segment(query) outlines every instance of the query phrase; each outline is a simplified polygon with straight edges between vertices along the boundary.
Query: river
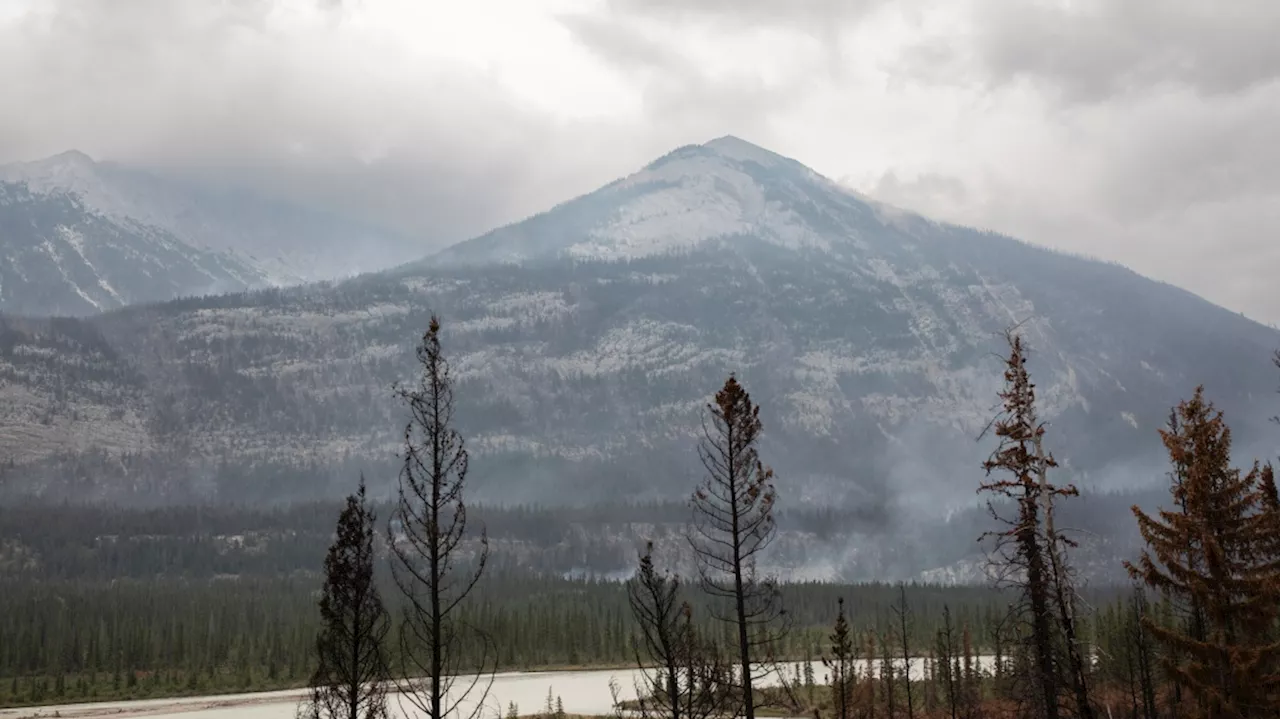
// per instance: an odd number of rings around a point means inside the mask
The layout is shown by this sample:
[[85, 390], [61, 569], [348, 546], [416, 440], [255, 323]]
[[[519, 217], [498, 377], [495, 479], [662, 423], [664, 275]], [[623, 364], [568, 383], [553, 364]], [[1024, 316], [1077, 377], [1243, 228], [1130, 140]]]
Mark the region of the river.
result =
[[[150, 719], [293, 719], [302, 690], [283, 691], [181, 698], [79, 704], [11, 709], [0, 709], [0, 719], [48, 719], [54, 717], [65, 719], [131, 719], [135, 717]], [[609, 682], [616, 681], [623, 699], [636, 698], [635, 685], [640, 676], [638, 670], [612, 670], [527, 672], [502, 673], [495, 676], [484, 704], [483, 719], [502, 719], [510, 702], [514, 702], [522, 715], [541, 713], [549, 693], [562, 699], [565, 711], [570, 714], [605, 715], [612, 713], [614, 705]], [[421, 712], [411, 711], [407, 704], [401, 709], [401, 699], [393, 694], [390, 700], [393, 710], [392, 715], [397, 718], [421, 716]], [[461, 716], [465, 719], [477, 705], [473, 702], [463, 702]], [[827, 670], [815, 661], [813, 674], [821, 682]], [[922, 663], [913, 662], [912, 673], [916, 679], [922, 675]], [[993, 657], [978, 657], [980, 668], [989, 668]], [[783, 667], [789, 678], [796, 671], [797, 663]], [[776, 676], [765, 679], [767, 684], [776, 681]]]

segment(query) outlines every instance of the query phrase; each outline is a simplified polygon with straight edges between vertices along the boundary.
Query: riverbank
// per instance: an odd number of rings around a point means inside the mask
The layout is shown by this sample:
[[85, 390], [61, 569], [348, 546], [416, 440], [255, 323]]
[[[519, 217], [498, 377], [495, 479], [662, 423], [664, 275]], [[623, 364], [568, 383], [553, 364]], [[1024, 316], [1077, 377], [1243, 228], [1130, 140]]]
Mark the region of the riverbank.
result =
[[[519, 715], [533, 715], [544, 707], [549, 696], [561, 703], [567, 714], [582, 716], [600, 716], [612, 714], [614, 700], [610, 684], [615, 681], [624, 700], [635, 698], [635, 685], [640, 673], [636, 669], [606, 670], [515, 672], [495, 675], [481, 707], [475, 701], [463, 702], [461, 715], [466, 716], [479, 707], [486, 719], [504, 718], [514, 703]], [[277, 691], [147, 700], [101, 702], [0, 709], [0, 719], [134, 719], [293, 719], [297, 704], [305, 695], [305, 688]], [[405, 716], [398, 706], [404, 699], [394, 694], [391, 700], [393, 717]]]
[[[45, 706], [75, 706], [85, 704], [103, 705], [120, 704], [135, 704], [144, 702], [261, 695], [303, 690], [307, 684], [303, 681], [291, 680], [273, 682], [269, 680], [258, 680], [248, 687], [237, 687], [188, 689], [167, 684], [148, 690], [146, 683], [147, 674], [141, 674], [133, 687], [123, 687], [117, 691], [112, 689], [109, 675], [103, 675], [104, 679], [94, 695], [77, 697], [65, 696], [59, 697], [56, 705], [46, 701], [36, 702], [0, 703], [0, 717], [9, 717], [4, 711]], [[508, 670], [500, 673], [504, 675], [534, 675], [553, 672], [621, 671], [635, 669], [635, 663], [598, 663], [600, 664], [574, 665], [553, 664]]]
[[[610, 685], [616, 685], [619, 691], [617, 698], [625, 702], [637, 699], [636, 687], [642, 680], [640, 669], [629, 668], [526, 671], [495, 674], [482, 707], [484, 719], [503, 719], [514, 703], [519, 715], [539, 714], [550, 698], [554, 702], [558, 699], [567, 714], [586, 716], [613, 715], [615, 698]], [[131, 719], [135, 717], [151, 719], [294, 719], [296, 707], [306, 689], [131, 701], [117, 701], [0, 709], [0, 719]], [[858, 671], [879, 675], [880, 663], [859, 661], [854, 663]], [[923, 660], [914, 659], [911, 668], [913, 680], [923, 679]], [[994, 657], [984, 655], [975, 658], [978, 670], [989, 670]], [[803, 663], [790, 661], [780, 668], [789, 679]], [[811, 664], [813, 674], [820, 683], [826, 671], [819, 661]], [[460, 715], [466, 718], [478, 704], [464, 701]], [[762, 686], [775, 684], [777, 675], [764, 678]], [[405, 716], [404, 712], [392, 711], [393, 718]], [[401, 698], [397, 697], [392, 702], [394, 709]]]

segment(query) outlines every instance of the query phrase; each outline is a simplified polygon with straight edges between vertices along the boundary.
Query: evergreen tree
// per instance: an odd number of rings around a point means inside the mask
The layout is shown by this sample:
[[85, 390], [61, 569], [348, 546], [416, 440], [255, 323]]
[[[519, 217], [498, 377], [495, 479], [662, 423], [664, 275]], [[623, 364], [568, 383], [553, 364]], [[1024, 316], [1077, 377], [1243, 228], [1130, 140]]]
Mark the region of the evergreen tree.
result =
[[823, 656], [822, 665], [828, 669], [831, 685], [831, 705], [836, 714], [834, 719], [851, 719], [854, 702], [854, 688], [858, 682], [858, 669], [854, 653], [854, 639], [849, 630], [849, 623], [845, 619], [845, 596], [836, 600], [836, 622], [831, 631], [831, 656]]
[[1185, 714], [1214, 719], [1272, 717], [1280, 710], [1280, 676], [1275, 669], [1280, 650], [1273, 633], [1280, 601], [1280, 572], [1267, 552], [1272, 536], [1260, 466], [1245, 474], [1230, 466], [1231, 435], [1222, 415], [1204, 398], [1202, 387], [1175, 409], [1177, 421], [1160, 434], [1177, 472], [1171, 491], [1181, 511], [1162, 510], [1153, 518], [1135, 506], [1133, 510], [1146, 546], [1137, 565], [1125, 563], [1131, 574], [1153, 588], [1198, 607], [1204, 623], [1201, 637], [1182, 627], [1162, 625], [1144, 617], [1144, 626], [1168, 651], [1163, 663], [1174, 681], [1198, 700], [1196, 709]]
[[[465, 547], [468, 519], [464, 495], [469, 459], [461, 435], [453, 427], [454, 399], [450, 367], [441, 350], [439, 318], [433, 315], [416, 351], [422, 374], [414, 388], [397, 387], [397, 394], [411, 414], [406, 425], [398, 497], [388, 538], [393, 557], [392, 574], [406, 604], [400, 635], [401, 693], [431, 719], [451, 717], [464, 700], [475, 702], [471, 717], [482, 711], [497, 664], [487, 636], [458, 621], [456, 616], [482, 576], [488, 557], [488, 541], [483, 531], [474, 547]], [[483, 650], [467, 656], [468, 629]], [[460, 566], [459, 559], [473, 554], [469, 568]]]
[[381, 719], [386, 716], [385, 682], [388, 677], [384, 645], [390, 624], [374, 578], [374, 514], [366, 504], [365, 484], [362, 476], [357, 493], [349, 496], [337, 522], [336, 537], [327, 554], [324, 565], [325, 575], [319, 606], [322, 628], [316, 639], [317, 668], [311, 679], [309, 693], [299, 715], [307, 719]]
[[953, 627], [949, 607], [943, 607], [943, 626], [937, 631], [936, 658], [942, 692], [948, 708], [950, 719], [960, 719], [960, 701], [959, 684], [962, 678], [960, 675]]
[[754, 689], [761, 658], [772, 660], [776, 645], [783, 638], [785, 619], [775, 581], [757, 575], [756, 559], [775, 537], [773, 472], [760, 462], [756, 446], [762, 429], [758, 408], [732, 374], [707, 408], [710, 421], [705, 423], [699, 452], [707, 477], [693, 495], [694, 523], [690, 538], [705, 592], [716, 598], [732, 603], [733, 609], [718, 616], [735, 628], [743, 715], [748, 719], [754, 719], [758, 705]]
[[640, 631], [640, 637], [635, 643], [636, 662], [641, 672], [641, 715], [647, 717], [669, 717], [673, 719], [702, 719], [719, 713], [726, 697], [719, 679], [722, 675], [718, 654], [705, 645], [693, 626], [691, 605], [679, 599], [681, 585], [678, 577], [656, 571], [652, 556], [653, 547], [651, 541], [640, 559], [636, 574], [627, 584], [627, 595], [632, 614]]

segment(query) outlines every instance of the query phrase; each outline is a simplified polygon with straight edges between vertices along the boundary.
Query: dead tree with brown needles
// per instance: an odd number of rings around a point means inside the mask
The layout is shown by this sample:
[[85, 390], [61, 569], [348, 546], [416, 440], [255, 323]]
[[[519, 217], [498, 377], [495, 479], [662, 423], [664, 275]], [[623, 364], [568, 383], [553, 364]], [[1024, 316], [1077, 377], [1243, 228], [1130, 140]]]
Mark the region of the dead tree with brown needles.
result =
[[775, 648], [786, 632], [786, 618], [774, 579], [758, 575], [757, 560], [775, 536], [773, 472], [759, 461], [757, 444], [762, 428], [758, 407], [732, 374], [707, 408], [699, 454], [707, 475], [692, 497], [693, 523], [689, 537], [704, 590], [713, 598], [732, 605], [730, 610], [713, 609], [717, 618], [732, 625], [736, 631], [741, 711], [747, 719], [754, 719], [759, 700], [754, 691], [756, 680], [777, 670]]
[[1174, 682], [1196, 700], [1179, 707], [1180, 714], [1211, 719], [1246, 719], [1280, 716], [1280, 674], [1275, 669], [1280, 658], [1280, 645], [1273, 632], [1280, 615], [1280, 567], [1268, 553], [1274, 538], [1274, 524], [1265, 508], [1268, 501], [1265, 472], [1256, 462], [1249, 473], [1230, 466], [1231, 433], [1222, 416], [1203, 396], [1203, 388], [1197, 388], [1192, 398], [1176, 407], [1176, 431], [1162, 431], [1162, 439], [1178, 472], [1171, 488], [1178, 510], [1162, 510], [1153, 516], [1132, 507], [1147, 546], [1137, 564], [1125, 563], [1133, 577], [1183, 603], [1199, 608], [1202, 623], [1198, 637], [1183, 627], [1162, 625], [1145, 616], [1143, 625], [1166, 650], [1163, 666]]
[[[406, 600], [400, 635], [400, 694], [431, 719], [455, 717], [465, 701], [475, 702], [467, 717], [478, 717], [488, 693], [496, 666], [492, 643], [482, 631], [457, 621], [456, 613], [481, 578], [488, 556], [488, 541], [482, 530], [474, 545], [466, 547], [468, 517], [463, 495], [468, 471], [468, 455], [461, 436], [453, 427], [454, 403], [450, 367], [441, 350], [439, 318], [433, 315], [416, 351], [422, 374], [414, 387], [397, 387], [395, 392], [411, 413], [405, 431], [398, 497], [389, 533], [394, 581]], [[478, 656], [464, 657], [465, 632], [473, 634], [483, 648]]]
[[1013, 501], [1018, 509], [1013, 517], [1002, 516], [994, 502], [987, 503], [994, 518], [1006, 527], [983, 536], [994, 541], [994, 556], [998, 581], [1016, 586], [1021, 598], [1013, 609], [1026, 629], [1020, 633], [1029, 643], [1024, 686], [1035, 716], [1050, 719], [1061, 717], [1064, 694], [1072, 696], [1075, 715], [1083, 719], [1093, 719], [1094, 713], [1087, 683], [1088, 673], [1076, 627], [1074, 586], [1065, 550], [1075, 545], [1053, 525], [1055, 500], [1079, 494], [1073, 485], [1057, 486], [1048, 481], [1048, 471], [1058, 464], [1043, 445], [1045, 425], [1038, 419], [1034, 386], [1026, 366], [1026, 350], [1021, 337], [1011, 330], [1004, 335], [1010, 351], [1005, 361], [1005, 386], [1000, 395], [1003, 408], [990, 427], [1001, 442], [983, 466], [989, 477], [998, 469], [1007, 477], [983, 483], [979, 491]]

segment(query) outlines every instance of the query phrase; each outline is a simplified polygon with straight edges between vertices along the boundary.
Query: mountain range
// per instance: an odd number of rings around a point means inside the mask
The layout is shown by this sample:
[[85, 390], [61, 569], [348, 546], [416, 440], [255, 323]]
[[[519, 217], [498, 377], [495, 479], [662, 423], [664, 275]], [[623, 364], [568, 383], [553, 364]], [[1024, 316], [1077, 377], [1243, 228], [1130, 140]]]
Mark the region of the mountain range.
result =
[[110, 162], [98, 162], [81, 152], [71, 151], [37, 161], [0, 166], [0, 311], [29, 315], [81, 315], [141, 303], [338, 278], [391, 267], [420, 257], [426, 250], [413, 239], [321, 210], [256, 194]]
[[167, 300], [184, 295], [238, 291], [267, 284], [267, 278], [256, 266], [228, 254], [196, 249], [164, 230], [123, 219], [113, 219], [88, 211], [78, 196], [65, 192], [32, 193], [25, 184], [0, 182], [0, 289], [0, 310], [33, 315], [85, 315], [127, 305]]
[[433, 311], [444, 316], [444, 343], [457, 372], [458, 421], [471, 449], [475, 496], [491, 501], [588, 504], [598, 500], [683, 497], [699, 474], [695, 448], [705, 402], [732, 371], [763, 407], [763, 458], [774, 467], [786, 502], [863, 508], [886, 524], [969, 506], [994, 439], [982, 436], [997, 404], [1002, 330], [1016, 324], [1031, 346], [1032, 372], [1061, 472], [1084, 486], [1111, 489], [1159, 483], [1165, 470], [1157, 432], [1173, 405], [1202, 383], [1235, 426], [1241, 461], [1275, 449], [1277, 436], [1262, 420], [1276, 411], [1270, 352], [1280, 344], [1278, 332], [1188, 293], [1112, 264], [1050, 251], [998, 234], [940, 223], [863, 197], [786, 158], [731, 136], [675, 150], [629, 176], [530, 218], [409, 264], [345, 280], [187, 298], [66, 319], [0, 316], [0, 461], [7, 461], [0, 494], [174, 502], [199, 497], [238, 501], [267, 501], [343, 493], [361, 469], [377, 492], [392, 485], [403, 418], [390, 387], [414, 377], [414, 346]]

